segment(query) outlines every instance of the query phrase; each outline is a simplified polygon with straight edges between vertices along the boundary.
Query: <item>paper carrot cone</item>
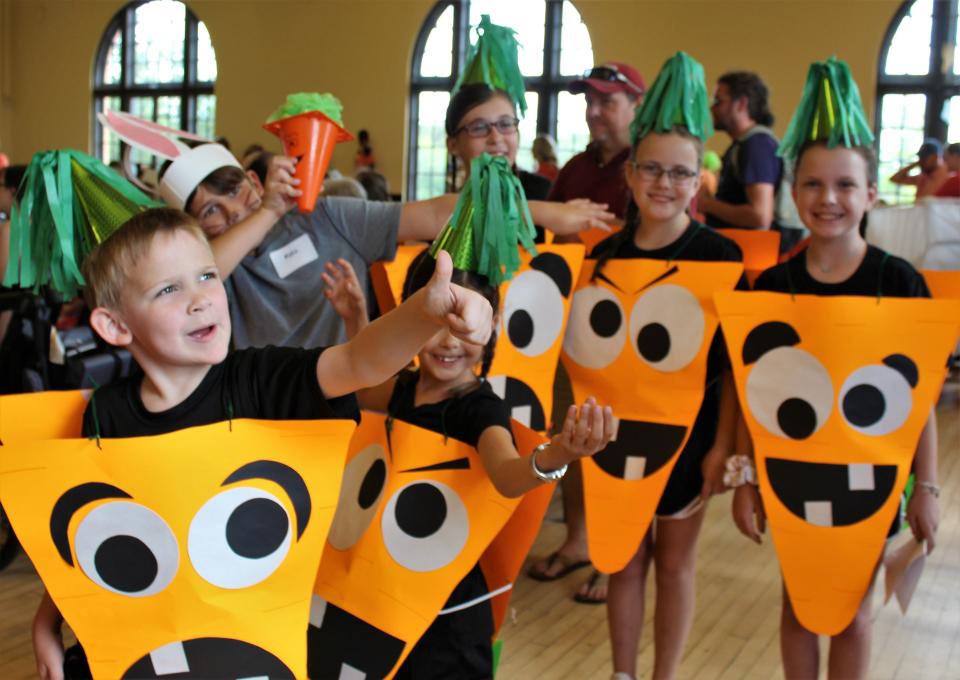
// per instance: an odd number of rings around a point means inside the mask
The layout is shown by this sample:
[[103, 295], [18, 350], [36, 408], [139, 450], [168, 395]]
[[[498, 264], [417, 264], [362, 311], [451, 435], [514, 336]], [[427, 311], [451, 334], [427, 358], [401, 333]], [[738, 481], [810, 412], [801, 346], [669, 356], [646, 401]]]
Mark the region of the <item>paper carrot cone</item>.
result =
[[281, 139], [285, 155], [297, 158], [297, 167], [294, 175], [301, 180], [300, 188], [303, 193], [298, 199], [297, 203], [301, 212], [308, 213], [314, 209], [336, 143], [353, 140], [354, 136], [320, 111], [309, 111], [264, 124], [264, 128]]

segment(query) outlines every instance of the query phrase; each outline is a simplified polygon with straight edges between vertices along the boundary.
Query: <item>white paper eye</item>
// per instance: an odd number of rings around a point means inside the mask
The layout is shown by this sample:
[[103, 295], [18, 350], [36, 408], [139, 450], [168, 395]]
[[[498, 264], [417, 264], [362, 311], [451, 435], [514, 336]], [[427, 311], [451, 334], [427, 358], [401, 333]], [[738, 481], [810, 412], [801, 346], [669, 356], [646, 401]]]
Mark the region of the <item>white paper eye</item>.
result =
[[292, 540], [290, 517], [284, 505], [273, 495], [261, 489], [241, 486], [222, 491], [205, 503], [195, 515], [190, 526], [188, 541], [188, 552], [193, 565], [199, 575], [213, 585], [227, 589], [242, 589], [263, 581], [273, 573], [284, 561]]
[[912, 409], [912, 389], [906, 378], [899, 372], [888, 366], [879, 364], [861, 367], [853, 372], [842, 385], [838, 399], [839, 408], [846, 422], [856, 430], [868, 435], [879, 436], [888, 434], [900, 428], [909, 416]]
[[518, 351], [526, 356], [534, 357], [543, 354], [552, 346], [561, 333], [564, 313], [563, 297], [557, 285], [550, 276], [542, 271], [532, 269], [521, 273], [512, 281], [507, 289], [503, 309], [503, 320], [504, 330], [509, 341]]
[[145, 597], [163, 591], [175, 576], [179, 565], [179, 550], [175, 536], [164, 520], [151, 509], [131, 501], [112, 501], [99, 506], [90, 511], [78, 526], [75, 538], [75, 547], [79, 566], [85, 575], [98, 585], [112, 592], [133, 597]]
[[454, 560], [466, 544], [469, 533], [469, 520], [464, 504], [456, 492], [447, 485], [434, 481], [418, 481], [409, 484], [397, 491], [387, 502], [381, 520], [382, 535], [387, 549], [394, 560], [407, 569], [417, 572], [429, 572], [442, 568]]
[[352, 547], [364, 534], [375, 516], [381, 500], [387, 477], [387, 461], [383, 447], [378, 444], [371, 444], [356, 454], [350, 461], [345, 468], [336, 510], [328, 536], [328, 542], [333, 548], [343, 551]]
[[600, 286], [592, 285], [576, 292], [573, 297], [563, 348], [568, 357], [581, 366], [593, 369], [602, 369], [612, 363], [622, 351], [626, 335], [625, 317], [622, 306], [612, 292]]
[[829, 374], [821, 362], [808, 352], [792, 347], [778, 347], [761, 356], [747, 378], [746, 388], [748, 405], [755, 419], [768, 431], [782, 438], [799, 440], [808, 438], [821, 428], [829, 416], [832, 408], [833, 394], [832, 382]]
[[680, 286], [668, 284], [654, 287], [639, 297], [635, 303], [630, 318], [630, 339], [641, 360], [656, 370], [666, 372], [678, 371], [690, 364], [698, 354], [704, 340], [705, 320], [699, 301], [689, 290]]

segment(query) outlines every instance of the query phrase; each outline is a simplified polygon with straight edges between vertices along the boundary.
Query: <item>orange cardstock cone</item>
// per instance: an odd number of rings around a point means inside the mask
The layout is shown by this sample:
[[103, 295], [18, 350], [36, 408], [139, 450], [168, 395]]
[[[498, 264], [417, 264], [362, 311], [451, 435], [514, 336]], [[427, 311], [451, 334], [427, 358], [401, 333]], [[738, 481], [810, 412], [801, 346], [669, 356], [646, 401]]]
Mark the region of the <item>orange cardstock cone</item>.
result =
[[301, 180], [300, 188], [303, 193], [297, 200], [299, 210], [304, 213], [312, 212], [321, 189], [326, 172], [329, 166], [334, 147], [337, 143], [354, 140], [354, 136], [341, 127], [331, 119], [319, 111], [309, 111], [265, 124], [264, 128], [281, 139], [286, 155], [297, 159], [296, 177]]

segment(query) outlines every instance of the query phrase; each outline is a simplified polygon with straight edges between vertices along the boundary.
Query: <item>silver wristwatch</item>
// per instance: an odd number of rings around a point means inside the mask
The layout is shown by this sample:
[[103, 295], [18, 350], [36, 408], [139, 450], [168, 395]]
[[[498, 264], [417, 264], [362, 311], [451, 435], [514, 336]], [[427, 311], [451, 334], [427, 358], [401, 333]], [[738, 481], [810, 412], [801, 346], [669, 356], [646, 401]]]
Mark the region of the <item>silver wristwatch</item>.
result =
[[565, 475], [568, 466], [564, 465], [556, 470], [548, 471], [544, 471], [539, 468], [537, 464], [537, 456], [550, 445], [550, 442], [546, 442], [537, 446], [533, 451], [529, 459], [531, 468], [535, 476], [542, 481], [547, 482], [554, 482], [560, 480]]

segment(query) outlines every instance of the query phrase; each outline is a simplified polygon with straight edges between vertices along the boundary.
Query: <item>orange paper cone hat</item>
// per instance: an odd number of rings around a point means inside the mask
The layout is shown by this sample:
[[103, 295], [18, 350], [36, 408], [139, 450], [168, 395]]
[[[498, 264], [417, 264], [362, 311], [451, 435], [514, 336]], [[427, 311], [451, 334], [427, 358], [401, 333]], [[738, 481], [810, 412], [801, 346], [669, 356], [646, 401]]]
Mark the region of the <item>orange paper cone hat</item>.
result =
[[[353, 135], [343, 128], [340, 122], [340, 103], [331, 95], [289, 95], [286, 104], [271, 116], [263, 127], [282, 140], [285, 155], [297, 159], [295, 176], [302, 181], [299, 187], [302, 193], [297, 202], [301, 212], [308, 213], [314, 209], [336, 143], [354, 140]], [[295, 98], [310, 98], [310, 103]]]

